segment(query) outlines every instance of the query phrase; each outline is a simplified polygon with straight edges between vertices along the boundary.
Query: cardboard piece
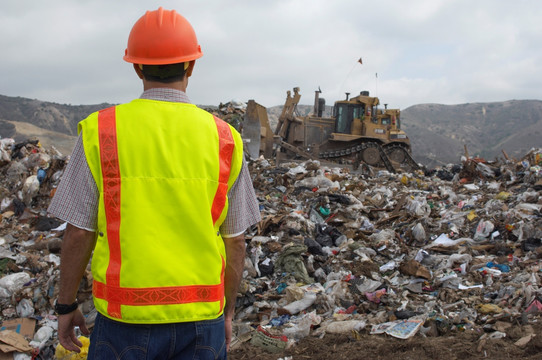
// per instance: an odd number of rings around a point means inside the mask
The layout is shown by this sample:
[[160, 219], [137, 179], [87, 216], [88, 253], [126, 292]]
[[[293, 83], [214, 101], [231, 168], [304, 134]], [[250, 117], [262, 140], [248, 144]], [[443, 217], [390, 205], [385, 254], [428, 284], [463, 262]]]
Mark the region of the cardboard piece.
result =
[[36, 320], [29, 318], [18, 318], [16, 319], [6, 320], [2, 322], [0, 327], [0, 331], [9, 330], [13, 331], [23, 336], [27, 339], [33, 339], [35, 332]]
[[12, 352], [6, 353], [0, 351], [0, 360], [12, 360], [14, 359], [13, 354]]
[[403, 274], [418, 277], [422, 277], [429, 280], [432, 278], [431, 273], [427, 268], [420, 263], [413, 259], [412, 259], [405, 262], [400, 265], [400, 270]]
[[537, 334], [530, 334], [521, 338], [514, 343], [517, 346], [521, 347], [525, 347], [536, 335]]
[[22, 335], [10, 330], [4, 330], [0, 332], [0, 350], [5, 353], [13, 351], [17, 351], [22, 352], [32, 351], [33, 349], [23, 335]]

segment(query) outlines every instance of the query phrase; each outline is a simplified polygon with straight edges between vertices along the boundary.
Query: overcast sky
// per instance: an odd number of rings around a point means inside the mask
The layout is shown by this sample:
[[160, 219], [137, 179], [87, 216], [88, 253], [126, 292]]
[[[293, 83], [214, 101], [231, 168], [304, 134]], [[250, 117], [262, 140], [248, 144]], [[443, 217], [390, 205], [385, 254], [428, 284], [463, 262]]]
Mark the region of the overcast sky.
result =
[[[0, 94], [75, 105], [126, 102], [141, 95], [142, 87], [131, 66], [122, 59], [131, 27], [146, 10], [155, 10], [160, 5], [167, 9], [175, 9], [189, 20], [195, 29], [204, 54], [198, 61], [187, 92], [194, 104], [215, 105], [233, 100], [247, 101], [253, 99], [267, 107], [282, 104], [288, 90], [296, 86], [301, 88], [301, 104], [312, 104], [315, 90], [320, 87], [328, 105], [343, 98], [346, 91], [355, 94], [367, 89], [391, 107], [403, 109], [415, 104], [426, 103], [454, 104], [522, 99], [542, 99], [542, 2], [538, 0], [410, 0], [309, 0], [247, 1], [195, 0], [158, 2], [138, 0], [7, 0], [2, 2], [0, 13], [0, 65]], [[361, 56], [363, 64], [356, 62]]]

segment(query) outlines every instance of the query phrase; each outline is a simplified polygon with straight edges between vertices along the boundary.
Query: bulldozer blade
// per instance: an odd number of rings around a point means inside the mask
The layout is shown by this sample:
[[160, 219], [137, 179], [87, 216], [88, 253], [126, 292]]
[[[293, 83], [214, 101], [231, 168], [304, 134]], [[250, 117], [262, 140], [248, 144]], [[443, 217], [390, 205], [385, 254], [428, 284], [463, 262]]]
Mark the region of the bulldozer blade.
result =
[[257, 159], [262, 153], [266, 159], [272, 157], [273, 145], [273, 131], [272, 131], [268, 120], [266, 108], [252, 100], [248, 100], [247, 107], [242, 124], [242, 136], [246, 151], [252, 159]]
[[245, 149], [248, 154], [250, 158], [255, 159], [259, 157], [260, 145], [261, 140], [260, 137], [260, 121], [258, 117], [257, 104], [253, 100], [249, 100], [242, 124], [242, 137]]

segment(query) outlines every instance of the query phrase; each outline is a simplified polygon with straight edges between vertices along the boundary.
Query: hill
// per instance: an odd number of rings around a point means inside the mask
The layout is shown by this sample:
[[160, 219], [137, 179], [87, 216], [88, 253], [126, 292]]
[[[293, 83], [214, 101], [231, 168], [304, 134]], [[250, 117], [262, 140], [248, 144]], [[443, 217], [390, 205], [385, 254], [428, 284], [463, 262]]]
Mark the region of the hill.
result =
[[413, 155], [416, 160], [430, 166], [442, 163], [456, 162], [463, 153], [465, 144], [471, 156], [477, 155], [490, 160], [502, 155], [503, 150], [511, 157], [520, 158], [532, 148], [541, 146], [542, 122], [542, 101], [536, 100], [512, 100], [503, 102], [479, 103], [472, 103], [455, 105], [424, 104], [412, 106], [402, 111], [402, 128], [409, 136], [412, 143]]
[[[429, 167], [450, 163], [457, 163], [464, 152], [465, 144], [471, 156], [479, 156], [491, 160], [502, 155], [503, 149], [509, 156], [519, 158], [534, 147], [541, 147], [542, 121], [542, 100], [511, 100], [503, 102], [475, 103], [454, 105], [430, 104], [415, 105], [403, 110], [401, 116], [402, 129], [406, 131], [411, 140], [413, 156], [417, 161]], [[77, 132], [77, 123], [89, 114], [113, 104], [79, 105], [68, 105], [18, 97], [0, 96], [0, 137], [11, 137], [18, 141], [36, 137], [46, 146], [54, 145], [62, 154], [70, 154]], [[282, 110], [282, 106], [275, 106], [267, 109], [273, 129]], [[312, 105], [299, 105], [297, 109], [298, 115], [306, 115], [312, 111]], [[327, 106], [328, 113], [332, 108]]]
[[0, 138], [11, 137], [17, 141], [21, 141], [31, 138], [38, 138], [43, 145], [48, 146], [53, 146], [63, 154], [69, 154], [74, 145], [77, 133], [77, 123], [93, 112], [111, 106], [111, 104], [81, 105], [75, 105], [61, 104], [19, 97], [12, 97], [0, 95]]

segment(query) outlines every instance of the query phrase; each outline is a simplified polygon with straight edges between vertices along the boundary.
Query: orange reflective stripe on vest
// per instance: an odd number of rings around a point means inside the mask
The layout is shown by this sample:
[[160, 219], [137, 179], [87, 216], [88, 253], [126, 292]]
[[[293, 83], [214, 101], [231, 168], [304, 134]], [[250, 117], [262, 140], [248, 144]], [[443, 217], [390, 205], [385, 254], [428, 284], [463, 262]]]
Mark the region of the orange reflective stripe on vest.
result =
[[[105, 212], [107, 223], [107, 231], [110, 257], [106, 275], [107, 284], [114, 287], [120, 287], [121, 254], [120, 241], [120, 223], [121, 219], [120, 208], [121, 191], [120, 174], [118, 159], [116, 127], [115, 106], [99, 112], [98, 121], [100, 152], [102, 169]], [[109, 302], [108, 307], [108, 313], [115, 317], [121, 318], [120, 303]]]
[[[108, 301], [109, 309], [119, 307], [119, 309], [121, 304], [134, 306], [141, 305], [157, 305], [180, 304], [198, 302], [210, 302], [221, 301], [219, 314], [224, 306], [224, 276], [225, 264], [222, 260], [221, 283], [216, 285], [185, 286], [171, 287], [135, 288], [125, 288], [118, 286], [109, 285], [96, 281], [93, 282], [93, 295], [98, 298], [104, 299]], [[119, 315], [114, 317], [120, 318], [120, 310]]]
[[232, 157], [235, 143], [228, 124], [215, 116], [214, 119], [217, 127], [219, 138], [219, 153], [220, 155], [219, 159], [220, 167], [218, 188], [213, 201], [212, 212], [213, 225], [216, 223], [226, 203], [228, 188], [228, 181], [230, 174]]
[[222, 284], [206, 286], [157, 287], [155, 288], [126, 288], [111, 286], [98, 282], [94, 282], [93, 294], [98, 298], [106, 299], [109, 303], [135, 306], [140, 305], [155, 305], [180, 304], [205, 301], [208, 302], [221, 301], [224, 293]]
[[[93, 280], [93, 293], [96, 298], [108, 301], [108, 314], [113, 317], [121, 319], [121, 305], [130, 305], [134, 306], [180, 304], [199, 302], [213, 302], [220, 301], [220, 314], [224, 305], [224, 284], [225, 262], [222, 258], [221, 283], [214, 285], [200, 285], [135, 288], [121, 287], [121, 281], [120, 276], [122, 264], [120, 237], [121, 213], [120, 209], [121, 195], [121, 179], [118, 154], [115, 106], [98, 112], [98, 131], [100, 150], [100, 158], [103, 180], [103, 192], [105, 213], [107, 224], [107, 234], [109, 250], [109, 261], [106, 273], [106, 283]], [[213, 200], [211, 212], [213, 224], [219, 219], [226, 203], [232, 159], [235, 143], [229, 125], [225, 122], [215, 117], [219, 140], [219, 183]]]

